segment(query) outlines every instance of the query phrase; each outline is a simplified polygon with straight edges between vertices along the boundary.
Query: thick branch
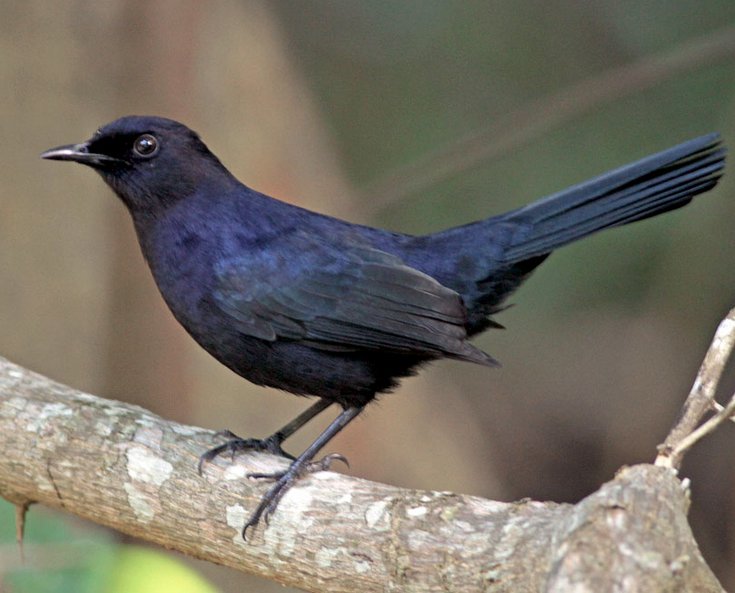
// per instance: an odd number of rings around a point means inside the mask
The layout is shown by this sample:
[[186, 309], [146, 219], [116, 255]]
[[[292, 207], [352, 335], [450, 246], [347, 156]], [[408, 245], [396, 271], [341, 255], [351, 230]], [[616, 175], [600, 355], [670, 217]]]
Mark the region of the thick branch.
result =
[[86, 395], [0, 359], [0, 494], [19, 506], [34, 501], [65, 510], [172, 549], [312, 591], [534, 591], [677, 590], [722, 591], [700, 555], [686, 521], [687, 494], [671, 470], [647, 465], [625, 469], [611, 482], [575, 506], [533, 502], [503, 503], [451, 493], [407, 490], [323, 471], [304, 479], [285, 496], [269, 525], [260, 525], [245, 543], [240, 536], [242, 525], [266, 486], [245, 478], [247, 471], [271, 471], [284, 462], [266, 454], [243, 455], [231, 464], [227, 459], [208, 464], [202, 478], [196, 472], [197, 457], [212, 444], [212, 432], [166, 421], [138, 407]]

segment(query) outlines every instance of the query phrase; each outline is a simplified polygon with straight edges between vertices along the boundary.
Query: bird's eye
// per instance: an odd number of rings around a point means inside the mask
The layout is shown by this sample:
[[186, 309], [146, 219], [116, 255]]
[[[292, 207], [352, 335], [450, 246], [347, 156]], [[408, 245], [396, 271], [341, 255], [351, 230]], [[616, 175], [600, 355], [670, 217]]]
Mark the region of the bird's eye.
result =
[[143, 134], [136, 139], [133, 145], [134, 152], [139, 156], [148, 158], [157, 153], [159, 145], [157, 140], [152, 134]]

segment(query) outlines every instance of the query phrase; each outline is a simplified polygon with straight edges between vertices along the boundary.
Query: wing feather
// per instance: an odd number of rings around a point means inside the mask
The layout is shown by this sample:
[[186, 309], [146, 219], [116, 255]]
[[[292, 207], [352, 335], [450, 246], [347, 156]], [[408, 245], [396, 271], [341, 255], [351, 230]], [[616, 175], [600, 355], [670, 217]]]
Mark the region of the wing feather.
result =
[[430, 356], [448, 356], [487, 365], [497, 364], [488, 355], [466, 342], [466, 311], [460, 296], [431, 277], [406, 265], [398, 257], [371, 247], [359, 246], [337, 249], [313, 237], [300, 235], [298, 245], [289, 245], [293, 258], [284, 257], [287, 245], [280, 245], [279, 260], [275, 260], [234, 259], [221, 264], [218, 270], [215, 303], [231, 317], [238, 331], [265, 340], [305, 340], [313, 347], [332, 351], [383, 350]]

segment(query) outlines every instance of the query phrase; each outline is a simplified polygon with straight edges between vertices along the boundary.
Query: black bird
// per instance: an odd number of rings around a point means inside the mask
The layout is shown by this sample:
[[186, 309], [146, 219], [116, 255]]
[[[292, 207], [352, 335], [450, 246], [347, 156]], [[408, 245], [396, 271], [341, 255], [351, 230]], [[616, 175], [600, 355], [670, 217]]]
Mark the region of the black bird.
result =
[[[413, 374], [420, 364], [443, 357], [492, 366], [498, 363], [467, 340], [490, 327], [500, 327], [491, 317], [506, 299], [553, 250], [603, 229], [622, 225], [679, 208], [715, 185], [723, 169], [725, 152], [716, 133], [697, 138], [507, 213], [434, 234], [410, 236], [346, 222], [284, 203], [251, 189], [239, 182], [206, 147], [197, 134], [178, 122], [158, 117], [128, 116], [100, 128], [89, 141], [43, 152], [42, 158], [74, 161], [92, 167], [122, 200], [132, 216], [139, 243], [161, 293], [177, 320], [202, 347], [227, 367], [254, 383], [321, 399], [268, 439], [242, 439], [228, 432], [229, 441], [203, 454], [198, 467], [225, 451], [266, 450], [293, 460], [286, 472], [253, 475], [275, 481], [243, 529], [243, 534], [263, 516], [267, 519], [289, 487], [306, 472], [327, 467], [336, 454], [314, 463], [314, 456], [380, 393], [391, 390], [400, 378]], [[297, 459], [283, 451], [281, 442], [334, 402], [343, 408], [338, 417]]]

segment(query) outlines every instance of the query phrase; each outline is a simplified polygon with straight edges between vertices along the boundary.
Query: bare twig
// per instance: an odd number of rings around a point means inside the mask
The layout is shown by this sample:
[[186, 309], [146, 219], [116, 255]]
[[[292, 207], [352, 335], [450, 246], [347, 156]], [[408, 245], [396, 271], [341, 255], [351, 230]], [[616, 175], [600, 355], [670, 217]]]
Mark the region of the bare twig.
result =
[[485, 128], [459, 139], [455, 142], [372, 184], [361, 192], [361, 197], [357, 202], [366, 208], [365, 214], [374, 213], [408, 196], [414, 195], [462, 172], [476, 167], [529, 142], [551, 129], [598, 106], [650, 87], [681, 73], [735, 55], [735, 27], [729, 26], [662, 53], [644, 57], [637, 61], [589, 78], [551, 94], [531, 101], [495, 121]]
[[[713, 408], [717, 413], [722, 412], [726, 409], [722, 405], [717, 402], [713, 402]], [[733, 422], [735, 422], [735, 416], [731, 415], [730, 414], [729, 419]], [[732, 396], [735, 397], [735, 394]]]
[[15, 508], [16, 532], [16, 539], [21, 563], [24, 563], [24, 537], [27, 513], [31, 503], [27, 502], [23, 504], [16, 504]]
[[[692, 387], [676, 423], [669, 433], [663, 444], [659, 446], [659, 454], [654, 465], [679, 469], [684, 452], [702, 437], [711, 432], [731, 416], [735, 410], [735, 395], [724, 408], [715, 401], [716, 390], [725, 366], [735, 345], [735, 309], [732, 309], [719, 325]], [[716, 415], [697, 428], [703, 416], [708, 410], [717, 410]]]
[[674, 449], [672, 450], [669, 458], [681, 458], [684, 452], [706, 435], [714, 431], [720, 425], [731, 418], [735, 412], [735, 396], [734, 394], [727, 406], [723, 407], [717, 414], [709, 419], [675, 445]]

